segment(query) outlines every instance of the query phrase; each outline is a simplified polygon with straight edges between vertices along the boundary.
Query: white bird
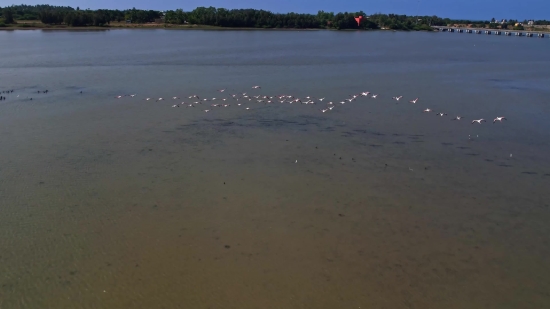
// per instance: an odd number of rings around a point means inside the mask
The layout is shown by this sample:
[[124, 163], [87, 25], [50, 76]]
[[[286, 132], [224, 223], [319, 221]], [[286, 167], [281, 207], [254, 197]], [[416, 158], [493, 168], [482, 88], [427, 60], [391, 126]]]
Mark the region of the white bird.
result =
[[345, 99], [346, 101], [351, 102], [355, 99]]
[[179, 105], [174, 105], [171, 107], [179, 107]]
[[324, 113], [328, 111], [328, 109], [322, 109], [320, 110]]
[[164, 98], [160, 98], [155, 101], [159, 102], [157, 101], [162, 101], [163, 99]]
[[250, 108], [248, 107], [244, 108], [247, 110], [250, 110]]
[[129, 96], [134, 97], [137, 95], [135, 94]]
[[366, 97], [367, 96], [371, 93], [369, 92], [362, 92], [361, 95]]
[[174, 100], [179, 99], [179, 97], [172, 97]]
[[259, 86], [253, 86], [252, 89], [261, 89], [261, 87]]
[[317, 99], [322, 102], [325, 98], [319, 98], [321, 99]]
[[227, 89], [220, 89], [217, 91], [222, 92], [223, 92]]
[[377, 98], [378, 94], [373, 94], [371, 97], [375, 99]]
[[460, 120], [463, 118], [460, 116], [456, 116], [456, 117], [451, 120]]
[[447, 115], [447, 113], [438, 113], [435, 115], [440, 116], [442, 116], [440, 117]]
[[504, 117], [496, 117], [493, 122], [493, 124], [497, 122], [498, 121], [502, 122], [502, 120], [508, 120]]
[[327, 109], [331, 110], [335, 107], [333, 106], [331, 106]]
[[148, 101], [152, 99], [151, 98], [147, 98], [144, 100]]
[[479, 120], [474, 120], [473, 119], [472, 124], [476, 123], [481, 124], [481, 122], [485, 122], [485, 120], [483, 119], [477, 119]]
[[204, 110], [204, 112], [209, 112], [211, 110]]
[[393, 99], [397, 101], [398, 101], [403, 97], [401, 96], [397, 97], [395, 97], [391, 98]]
[[424, 112], [432, 112], [432, 110], [428, 108], [423, 111]]
[[329, 105], [333, 105], [333, 104], [332, 100], [331, 102], [326, 103]]
[[120, 96], [116, 96], [115, 98], [119, 99], [123, 97], [122, 95], [118, 95]]
[[344, 101], [342, 101], [338, 103], [342, 104], [345, 104], [347, 102]]
[[408, 102], [415, 104], [416, 104], [416, 103], [418, 100], [418, 98], [415, 99]]

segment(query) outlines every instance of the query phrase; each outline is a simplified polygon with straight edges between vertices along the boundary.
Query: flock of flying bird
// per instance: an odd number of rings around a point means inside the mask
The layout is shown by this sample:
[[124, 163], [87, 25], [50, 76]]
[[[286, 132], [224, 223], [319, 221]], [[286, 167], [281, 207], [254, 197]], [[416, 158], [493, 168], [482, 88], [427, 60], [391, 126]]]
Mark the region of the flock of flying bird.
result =
[[[182, 102], [171, 106], [175, 108], [180, 107], [188, 107], [193, 108], [199, 105], [210, 103], [208, 108], [203, 111], [209, 113], [213, 108], [226, 107], [230, 107], [232, 101], [238, 106], [243, 106], [245, 110], [250, 110], [250, 107], [244, 107], [243, 104], [247, 102], [270, 104], [278, 103], [283, 104], [313, 104], [322, 103], [326, 98], [316, 98], [309, 96], [302, 98], [298, 98], [291, 95], [278, 95], [274, 96], [260, 95], [253, 95], [246, 93], [232, 94], [225, 98], [205, 98], [201, 99], [198, 95], [192, 95], [187, 98], [195, 102]], [[329, 112], [335, 108], [336, 104], [344, 104], [353, 102], [362, 97], [376, 99], [378, 95], [367, 91], [359, 94], [354, 94], [350, 96], [342, 101], [336, 102], [329, 101], [320, 111], [323, 113]], [[480, 124], [487, 121], [484, 118], [472, 120], [471, 124]], [[493, 120], [493, 124], [507, 119], [503, 116], [498, 116]], [[157, 102], [166, 100], [164, 98], [152, 99], [154, 98], [145, 98], [144, 100]], [[135, 97], [136, 93], [131, 95], [119, 95], [114, 98], [119, 99], [125, 97]], [[399, 101], [404, 97], [400, 96], [395, 96], [391, 98], [396, 101]], [[419, 101], [419, 97], [409, 101], [409, 103], [415, 104]], [[447, 113], [440, 112], [435, 114], [440, 117], [447, 116]], [[422, 112], [427, 113], [435, 112], [431, 109], [427, 108]], [[464, 117], [457, 116], [451, 119], [459, 121]], [[180, 100], [180, 97], [174, 96], [171, 100]], [[219, 89], [218, 92], [223, 93], [228, 89]], [[261, 89], [261, 86], [253, 86], [252, 89]]]

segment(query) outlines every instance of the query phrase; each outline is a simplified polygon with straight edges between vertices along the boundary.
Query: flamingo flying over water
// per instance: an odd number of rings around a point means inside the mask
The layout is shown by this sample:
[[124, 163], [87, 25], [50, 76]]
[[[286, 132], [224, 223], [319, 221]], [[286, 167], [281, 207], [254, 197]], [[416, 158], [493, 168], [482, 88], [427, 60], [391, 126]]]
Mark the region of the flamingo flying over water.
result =
[[496, 117], [493, 122], [493, 124], [497, 122], [497, 121], [502, 122], [502, 120], [508, 120], [504, 117]]

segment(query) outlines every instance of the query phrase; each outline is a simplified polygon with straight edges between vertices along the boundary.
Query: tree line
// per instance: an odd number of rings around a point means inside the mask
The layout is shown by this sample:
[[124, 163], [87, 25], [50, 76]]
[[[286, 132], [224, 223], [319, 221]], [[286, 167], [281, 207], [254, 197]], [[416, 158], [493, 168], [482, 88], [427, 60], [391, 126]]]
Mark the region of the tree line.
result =
[[[338, 13], [320, 11], [316, 14], [283, 13], [273, 13], [265, 10], [247, 9], [230, 9], [207, 7], [199, 7], [191, 11], [184, 11], [180, 9], [163, 12], [150, 10], [141, 10], [133, 8], [128, 10], [92, 10], [60, 6], [42, 5], [15, 5], [7, 7], [0, 8], [0, 14], [5, 24], [14, 23], [18, 20], [38, 20], [45, 24], [63, 24], [71, 26], [105, 26], [114, 21], [128, 21], [132, 23], [146, 23], [161, 20], [165, 23], [172, 24], [195, 24], [225, 27], [272, 28], [314, 28], [337, 29], [375, 29], [379, 28], [401, 30], [431, 30], [431, 26], [440, 26], [452, 24], [471, 24], [478, 27], [498, 27], [494, 19], [487, 21], [455, 20], [433, 16], [413, 16], [379, 13], [368, 15], [362, 11]], [[535, 25], [549, 25], [550, 21], [535, 21]], [[355, 18], [359, 16], [364, 17], [358, 26]], [[517, 21], [508, 21], [508, 25]]]
[[17, 5], [13, 6], [0, 8], [0, 14], [3, 18], [6, 24], [15, 22], [15, 20], [36, 20], [46, 24], [56, 25], [57, 24], [64, 24], [70, 26], [103, 26], [108, 25], [114, 21], [120, 22], [126, 20], [130, 20], [135, 23], [142, 23], [153, 22], [163, 16], [163, 12], [151, 10], [139, 10], [134, 8], [127, 10], [106, 10], [102, 9], [96, 10], [82, 10], [78, 7], [75, 9], [71, 7], [44, 5]]
[[[413, 30], [431, 30], [430, 25], [445, 25], [444, 20], [435, 16], [429, 17], [417, 17], [391, 14], [387, 15], [383, 14], [376, 14], [368, 16], [363, 11], [338, 13], [320, 11], [316, 14], [305, 14], [291, 13], [281, 14], [262, 10], [246, 9], [237, 9], [229, 10], [221, 8], [207, 7], [200, 7], [188, 12], [181, 10], [167, 11], [165, 17], [165, 22], [172, 24], [181, 24], [185, 23], [227, 27], [275, 28], [315, 28], [338, 29], [375, 29], [383, 27], [390, 29]], [[359, 16], [363, 17], [359, 25], [355, 19]]]

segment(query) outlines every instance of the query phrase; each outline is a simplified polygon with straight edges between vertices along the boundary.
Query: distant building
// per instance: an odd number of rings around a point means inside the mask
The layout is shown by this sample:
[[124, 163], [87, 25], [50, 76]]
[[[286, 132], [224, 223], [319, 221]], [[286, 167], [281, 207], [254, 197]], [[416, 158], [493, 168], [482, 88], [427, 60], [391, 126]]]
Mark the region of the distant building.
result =
[[503, 24], [507, 22], [507, 20], [506, 19], [502, 19], [501, 24]]
[[534, 25], [534, 21], [533, 20], [529, 20], [528, 23], [528, 25]]

